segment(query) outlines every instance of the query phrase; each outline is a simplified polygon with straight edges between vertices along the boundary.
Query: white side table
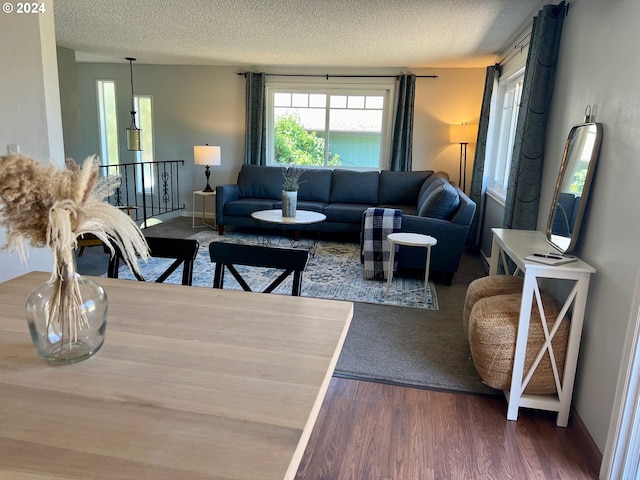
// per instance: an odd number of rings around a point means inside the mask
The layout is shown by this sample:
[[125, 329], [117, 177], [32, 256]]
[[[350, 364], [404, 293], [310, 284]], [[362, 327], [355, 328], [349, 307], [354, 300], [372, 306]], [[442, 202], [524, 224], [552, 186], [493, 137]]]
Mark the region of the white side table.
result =
[[414, 247], [426, 247], [426, 261], [424, 287], [424, 301], [427, 302], [430, 261], [431, 247], [437, 244], [437, 240], [433, 237], [426, 235], [414, 233], [393, 233], [386, 236], [390, 244], [390, 254], [387, 281], [387, 294], [392, 284], [394, 259], [395, 255], [396, 244]]
[[[192, 228], [201, 227], [209, 227], [215, 230], [215, 203], [214, 201], [213, 218], [213, 224], [206, 223], [205, 218], [206, 208], [206, 201], [207, 197], [213, 197], [215, 202], [216, 196], [216, 192], [193, 191], [192, 202]], [[196, 213], [196, 196], [200, 196], [202, 199], [202, 219], [200, 224], [196, 225], [195, 221]]]
[[[572, 262], [559, 265], [548, 265], [529, 261], [524, 258], [534, 252], [542, 253], [553, 251], [543, 233], [538, 231], [492, 228], [493, 237], [489, 275], [494, 275], [498, 273], [499, 260], [506, 267], [508, 256], [524, 275], [524, 280], [514, 357], [513, 371], [510, 390], [505, 392], [508, 403], [507, 416], [508, 420], [517, 420], [519, 407], [525, 407], [558, 412], [556, 424], [561, 427], [567, 427], [570, 410], [590, 278], [596, 270], [592, 266], [577, 258]], [[560, 280], [570, 291], [564, 300], [563, 308], [550, 329], [542, 322], [546, 340], [528, 371], [524, 369], [533, 302], [541, 306], [540, 293], [541, 289], [540, 282], [551, 282], [556, 279]], [[544, 354], [550, 356], [558, 392], [554, 395], [535, 395], [523, 393]], [[564, 370], [561, 381], [559, 368], [552, 353], [553, 349], [552, 340], [567, 311], [571, 311], [570, 331], [564, 362]]]

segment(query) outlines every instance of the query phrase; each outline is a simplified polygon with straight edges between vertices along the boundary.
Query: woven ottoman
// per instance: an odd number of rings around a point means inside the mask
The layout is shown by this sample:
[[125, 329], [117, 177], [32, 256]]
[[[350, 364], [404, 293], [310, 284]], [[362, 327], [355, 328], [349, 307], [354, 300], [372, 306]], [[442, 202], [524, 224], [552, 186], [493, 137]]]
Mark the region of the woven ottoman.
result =
[[486, 277], [478, 278], [470, 283], [466, 293], [465, 302], [463, 312], [463, 329], [465, 337], [469, 339], [469, 318], [472, 308], [478, 300], [488, 297], [503, 294], [510, 294], [521, 293], [523, 288], [523, 277], [508, 275], [491, 275]]
[[[475, 303], [471, 311], [469, 323], [469, 336], [472, 358], [475, 366], [484, 383], [493, 388], [504, 390], [510, 389], [521, 300], [521, 294], [504, 294], [484, 298]], [[557, 392], [549, 352], [546, 351], [524, 392], [531, 394], [552, 394]], [[545, 340], [539, 312], [534, 298], [524, 368], [525, 375], [535, 359]], [[569, 321], [565, 315], [552, 341], [553, 350], [561, 381], [563, 374], [569, 330]], [[561, 309], [560, 304], [550, 295], [542, 293], [542, 302], [544, 307], [547, 327], [549, 332]]]

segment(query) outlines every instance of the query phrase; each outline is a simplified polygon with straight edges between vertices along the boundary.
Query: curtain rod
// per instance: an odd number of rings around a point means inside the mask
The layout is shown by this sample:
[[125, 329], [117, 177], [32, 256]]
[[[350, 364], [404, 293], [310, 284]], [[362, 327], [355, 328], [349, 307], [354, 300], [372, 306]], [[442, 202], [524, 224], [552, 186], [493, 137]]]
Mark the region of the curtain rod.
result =
[[[266, 73], [265, 76], [277, 76], [300, 77], [317, 77], [326, 78], [327, 81], [330, 78], [397, 78], [401, 75], [345, 75], [323, 74], [278, 74]], [[416, 78], [438, 78], [438, 75], [416, 75]], [[246, 76], [248, 72], [238, 72], [237, 75], [242, 76]]]
[[[498, 65], [502, 65], [504, 63], [514, 55], [516, 50], [520, 50], [521, 53], [531, 36], [531, 32], [520, 39], [516, 44], [498, 63]], [[568, 15], [570, 4], [569, 0], [564, 6], [565, 10], [565, 16], [569, 16]]]
[[504, 57], [498, 62], [498, 65], [503, 65], [506, 61], [511, 59], [517, 52], [519, 50], [520, 54], [529, 41], [532, 33], [528, 33], [516, 43], [516, 45], [506, 53]]

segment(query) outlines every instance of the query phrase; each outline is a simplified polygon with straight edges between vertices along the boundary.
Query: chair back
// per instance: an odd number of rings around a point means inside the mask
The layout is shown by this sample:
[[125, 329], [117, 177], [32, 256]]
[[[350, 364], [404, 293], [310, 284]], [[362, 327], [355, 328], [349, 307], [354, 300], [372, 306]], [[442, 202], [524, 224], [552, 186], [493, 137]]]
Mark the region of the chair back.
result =
[[[170, 266], [161, 273], [155, 281], [157, 283], [162, 283], [176, 270], [183, 264], [182, 279], [182, 285], [192, 285], [194, 264], [199, 247], [199, 242], [194, 239], [184, 239], [153, 237], [145, 237], [149, 246], [151, 257], [172, 259], [176, 260]], [[111, 278], [118, 278], [118, 272], [122, 255], [118, 250], [115, 255], [110, 256], [107, 275]], [[143, 276], [133, 272], [136, 277], [139, 281], [147, 281]], [[110, 253], [107, 247], [105, 245], [105, 251]]]
[[253, 291], [246, 281], [239, 273], [235, 267], [237, 265], [279, 269], [283, 271], [262, 293], [270, 293], [282, 283], [289, 275], [293, 274], [292, 296], [300, 296], [301, 290], [302, 273], [306, 268], [309, 258], [309, 251], [295, 248], [282, 248], [254, 245], [248, 245], [217, 242], [212, 242], [209, 246], [210, 257], [212, 262], [216, 263], [213, 285], [214, 288], [223, 288], [225, 266], [245, 291]]

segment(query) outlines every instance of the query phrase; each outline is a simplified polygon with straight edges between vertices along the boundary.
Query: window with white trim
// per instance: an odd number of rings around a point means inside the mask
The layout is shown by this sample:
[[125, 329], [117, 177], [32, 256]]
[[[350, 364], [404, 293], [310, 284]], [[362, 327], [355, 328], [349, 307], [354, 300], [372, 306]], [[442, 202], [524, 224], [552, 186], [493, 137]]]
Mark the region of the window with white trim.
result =
[[[152, 96], [148, 95], [140, 95], [136, 94], [134, 97], [134, 108], [136, 112], [136, 123], [142, 131], [141, 136], [141, 141], [142, 151], [135, 151], [135, 161], [138, 163], [144, 163], [143, 167], [144, 173], [144, 190], [149, 191], [154, 188], [156, 183], [154, 166], [147, 163], [154, 161], [153, 121], [152, 100]], [[138, 192], [142, 192], [143, 188], [141, 175], [137, 181], [137, 188]]]
[[508, 185], [519, 108], [522, 92], [522, 85], [524, 77], [524, 68], [507, 78], [499, 80], [498, 87], [492, 109], [496, 114], [491, 116], [492, 120], [490, 127], [490, 136], [487, 149], [488, 169], [488, 176], [487, 191], [495, 198], [504, 202]]
[[116, 99], [116, 84], [115, 80], [97, 80], [98, 116], [100, 147], [100, 158], [103, 165], [115, 165], [119, 163], [118, 134], [118, 129]]
[[267, 162], [273, 165], [292, 164], [334, 168], [382, 168], [389, 149], [389, 108], [393, 85], [385, 84], [368, 85], [344, 84], [323, 85], [303, 83], [267, 86]]

